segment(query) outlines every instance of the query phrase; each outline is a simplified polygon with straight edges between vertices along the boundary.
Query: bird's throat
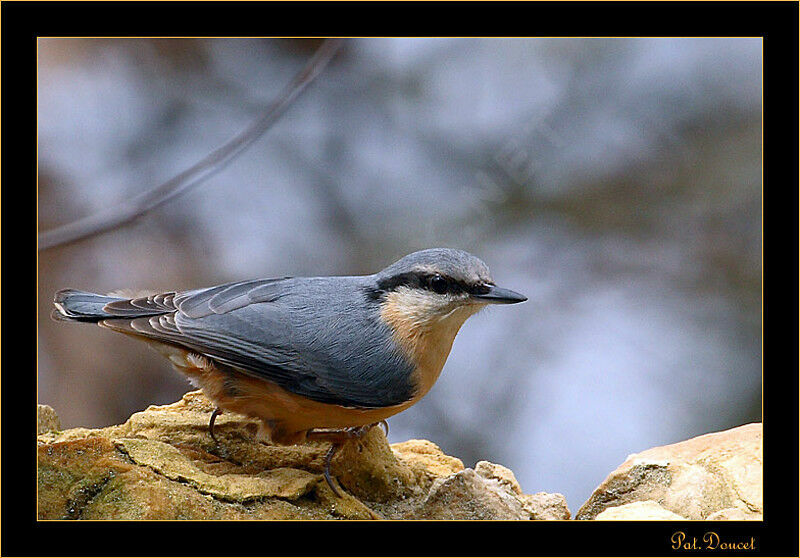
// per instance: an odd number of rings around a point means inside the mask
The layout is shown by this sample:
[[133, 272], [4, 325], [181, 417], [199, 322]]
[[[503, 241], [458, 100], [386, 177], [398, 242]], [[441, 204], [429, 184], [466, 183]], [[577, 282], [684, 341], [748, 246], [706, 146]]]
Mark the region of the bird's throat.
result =
[[480, 309], [470, 305], [457, 308], [445, 314], [435, 314], [420, 304], [418, 300], [408, 300], [415, 295], [398, 292], [391, 292], [381, 310], [381, 317], [391, 328], [394, 341], [403, 351], [415, 367], [412, 379], [416, 387], [415, 401], [425, 395], [437, 380], [449, 354], [456, 335], [466, 319]]

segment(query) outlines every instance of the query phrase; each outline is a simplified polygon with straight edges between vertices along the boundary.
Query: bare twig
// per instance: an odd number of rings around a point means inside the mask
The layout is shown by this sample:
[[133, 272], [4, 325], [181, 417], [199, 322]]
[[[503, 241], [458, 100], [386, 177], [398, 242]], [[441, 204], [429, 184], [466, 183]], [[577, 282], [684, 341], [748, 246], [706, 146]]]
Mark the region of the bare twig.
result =
[[300, 72], [292, 80], [261, 116], [240, 134], [214, 151], [194, 165], [161, 185], [123, 202], [109, 209], [62, 226], [38, 234], [38, 250], [43, 250], [76, 241], [111, 230], [134, 220], [171, 199], [199, 184], [226, 166], [264, 134], [286, 111], [291, 104], [328, 63], [341, 45], [341, 39], [329, 39], [322, 44]]

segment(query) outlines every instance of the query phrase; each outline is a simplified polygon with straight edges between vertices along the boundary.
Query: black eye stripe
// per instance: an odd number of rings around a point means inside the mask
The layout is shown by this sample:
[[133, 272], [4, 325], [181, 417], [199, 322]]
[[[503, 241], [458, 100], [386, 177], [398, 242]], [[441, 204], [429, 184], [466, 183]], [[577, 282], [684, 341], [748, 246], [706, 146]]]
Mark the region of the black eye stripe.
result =
[[464, 281], [455, 279], [446, 275], [428, 272], [407, 272], [380, 280], [378, 284], [378, 288], [376, 292], [371, 293], [370, 297], [374, 299], [381, 298], [386, 293], [396, 290], [401, 287], [430, 290], [436, 292], [440, 292], [432, 285], [432, 281], [436, 278], [440, 278], [446, 281], [446, 288], [442, 291], [440, 287], [441, 294], [448, 293], [456, 294], [457, 293], [484, 294], [489, 291], [489, 287], [484, 284], [469, 284]]
[[404, 286], [414, 288], [418, 288], [421, 286], [419, 273], [408, 272], [381, 280], [378, 284], [379, 290], [386, 292], [393, 291], [400, 287]]

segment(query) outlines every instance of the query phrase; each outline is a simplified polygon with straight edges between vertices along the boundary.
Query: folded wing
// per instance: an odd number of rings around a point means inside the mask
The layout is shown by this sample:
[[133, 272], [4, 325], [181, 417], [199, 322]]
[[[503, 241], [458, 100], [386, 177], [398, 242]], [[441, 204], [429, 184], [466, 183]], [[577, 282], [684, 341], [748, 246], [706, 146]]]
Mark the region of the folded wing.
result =
[[116, 317], [100, 322], [106, 327], [187, 348], [253, 376], [268, 380], [291, 392], [325, 403], [354, 407], [373, 408], [401, 403], [411, 398], [413, 390], [409, 385], [410, 369], [401, 356], [389, 352], [390, 358], [375, 358], [388, 337], [382, 323], [362, 313], [346, 322], [357, 331], [350, 331], [331, 321], [348, 308], [325, 314], [323, 320], [314, 309], [323, 302], [314, 283], [298, 285], [309, 280], [298, 277], [237, 282], [210, 288], [123, 301], [114, 300], [103, 309]]

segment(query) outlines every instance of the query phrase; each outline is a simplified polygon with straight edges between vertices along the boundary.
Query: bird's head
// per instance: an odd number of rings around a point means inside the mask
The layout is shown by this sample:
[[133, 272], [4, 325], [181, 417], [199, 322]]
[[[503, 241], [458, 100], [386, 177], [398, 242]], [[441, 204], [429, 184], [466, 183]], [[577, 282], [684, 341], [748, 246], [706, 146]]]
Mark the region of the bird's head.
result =
[[415, 252], [404, 257], [375, 275], [375, 286], [369, 296], [380, 302], [382, 315], [395, 325], [401, 321], [404, 329], [425, 329], [454, 324], [457, 330], [466, 318], [490, 304], [511, 304], [526, 301], [526, 297], [513, 291], [496, 286], [485, 263], [476, 257], [462, 250], [438, 248]]

